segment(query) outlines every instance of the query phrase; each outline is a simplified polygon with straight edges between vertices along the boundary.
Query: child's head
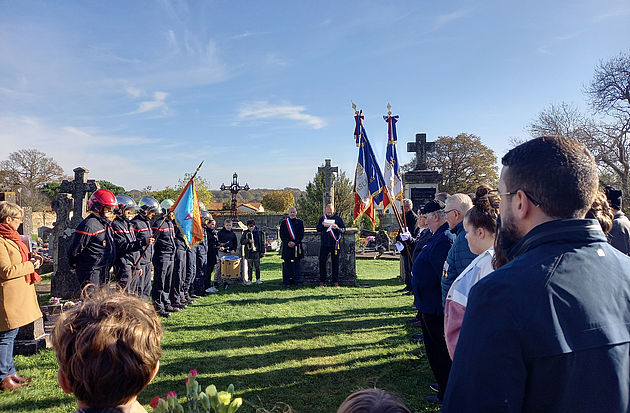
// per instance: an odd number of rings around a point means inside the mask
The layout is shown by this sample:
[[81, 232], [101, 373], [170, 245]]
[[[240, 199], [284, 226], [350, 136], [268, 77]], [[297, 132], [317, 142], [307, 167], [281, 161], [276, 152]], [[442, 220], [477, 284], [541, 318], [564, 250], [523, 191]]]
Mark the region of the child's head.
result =
[[233, 230], [232, 229], [233, 223], [231, 219], [226, 219], [224, 222], [224, 228], [229, 231]]
[[364, 389], [356, 392], [347, 397], [339, 407], [336, 413], [411, 413], [411, 410], [396, 396], [384, 390], [374, 388], [372, 389]]
[[248, 220], [246, 224], [246, 227], [247, 225], [248, 229], [253, 230], [255, 228], [255, 224], [256, 225], [254, 220]]
[[157, 373], [161, 351], [162, 328], [158, 317], [152, 306], [137, 298], [126, 295], [119, 290], [108, 288], [84, 290], [82, 302], [63, 314], [57, 322], [52, 333], [52, 340], [60, 367], [58, 374], [59, 384], [66, 393], [74, 393], [77, 400], [92, 408], [113, 407], [127, 403], [138, 395]]

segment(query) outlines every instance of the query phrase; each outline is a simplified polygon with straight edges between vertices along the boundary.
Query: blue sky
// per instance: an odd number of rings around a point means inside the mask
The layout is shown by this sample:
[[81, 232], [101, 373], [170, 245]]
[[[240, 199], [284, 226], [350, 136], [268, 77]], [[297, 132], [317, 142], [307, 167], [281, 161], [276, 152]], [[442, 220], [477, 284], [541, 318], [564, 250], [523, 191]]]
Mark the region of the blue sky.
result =
[[229, 182], [234, 171], [252, 187], [304, 187], [326, 157], [352, 177], [357, 156], [351, 100], [364, 110], [366, 130], [379, 159], [385, 157], [386, 125], [382, 118], [389, 101], [398, 121], [400, 162], [409, 162], [405, 142], [413, 140], [415, 133], [426, 132], [429, 139], [464, 132], [476, 134], [501, 157], [506, 152], [509, 137], [527, 137], [525, 126], [546, 106], [564, 101], [586, 108], [582, 88], [591, 80], [595, 64], [623, 52], [630, 46], [630, 4], [627, 0], [573, 1], [401, 1], [397, 2], [287, 1], [18, 1], [0, 0], [0, 159], [21, 148], [36, 148], [55, 158], [69, 175], [77, 165], [89, 168], [91, 178], [108, 180], [129, 189], [171, 185], [205, 159], [200, 175], [210, 181], [212, 189]]

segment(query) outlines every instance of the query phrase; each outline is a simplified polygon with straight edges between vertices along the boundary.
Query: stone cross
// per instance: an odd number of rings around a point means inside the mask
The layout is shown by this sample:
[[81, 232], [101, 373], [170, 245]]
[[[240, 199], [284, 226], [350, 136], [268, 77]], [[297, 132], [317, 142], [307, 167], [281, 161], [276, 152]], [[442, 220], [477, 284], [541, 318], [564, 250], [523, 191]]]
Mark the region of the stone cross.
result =
[[99, 189], [97, 183], [93, 180], [88, 180], [87, 176], [89, 172], [85, 167], [78, 167], [73, 170], [74, 174], [74, 180], [70, 181], [64, 180], [61, 185], [61, 193], [71, 193], [74, 200], [73, 215], [70, 224], [72, 227], [76, 227], [83, 220], [86, 209], [87, 195]]
[[325, 159], [325, 166], [321, 167], [318, 167], [318, 173], [324, 173], [324, 179], [323, 202], [323, 208], [325, 213], [325, 205], [330, 204], [334, 207], [334, 190], [333, 173], [336, 172], [338, 173], [338, 167], [331, 167], [331, 159]]
[[[75, 229], [83, 219], [86, 211], [86, 203], [88, 195], [98, 189], [98, 184], [93, 180], [87, 180], [88, 169], [81, 167], [74, 168], [75, 177], [73, 181], [64, 180], [61, 185], [61, 193], [57, 195], [52, 204], [53, 209], [56, 213], [57, 218], [53, 228], [53, 250], [54, 272], [51, 278], [51, 296], [68, 299], [77, 297], [80, 293], [78, 280], [75, 274], [71, 273], [67, 255]], [[70, 220], [70, 213], [73, 214]]]
[[426, 142], [426, 133], [420, 133], [416, 135], [416, 142], [407, 142], [407, 152], [416, 152], [416, 164], [413, 170], [427, 170], [427, 153], [435, 151], [435, 142]]

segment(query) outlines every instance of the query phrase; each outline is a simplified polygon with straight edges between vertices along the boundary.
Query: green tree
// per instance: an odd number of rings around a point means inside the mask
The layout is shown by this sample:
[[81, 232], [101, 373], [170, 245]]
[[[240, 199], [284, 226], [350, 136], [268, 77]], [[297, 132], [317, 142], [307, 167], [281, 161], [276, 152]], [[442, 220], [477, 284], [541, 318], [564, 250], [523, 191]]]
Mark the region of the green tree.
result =
[[295, 199], [293, 193], [289, 191], [283, 190], [279, 190], [270, 192], [264, 195], [262, 199], [262, 204], [265, 210], [269, 211], [282, 212], [286, 212], [288, 208], [295, 205]]
[[[304, 220], [305, 226], [312, 227], [316, 226], [318, 219], [323, 215], [323, 205], [324, 173], [319, 171], [311, 182], [307, 183], [306, 190], [298, 200], [297, 205], [299, 217]], [[333, 177], [334, 188], [335, 208], [336, 212], [344, 221], [348, 226], [352, 221], [354, 206], [353, 184], [343, 171], [341, 171]]]
[[104, 180], [100, 180], [96, 182], [98, 183], [100, 189], [106, 189], [110, 191], [116, 195], [119, 195], [123, 194], [128, 195], [128, 194], [124, 188], [120, 186], [114, 184], [108, 181]]

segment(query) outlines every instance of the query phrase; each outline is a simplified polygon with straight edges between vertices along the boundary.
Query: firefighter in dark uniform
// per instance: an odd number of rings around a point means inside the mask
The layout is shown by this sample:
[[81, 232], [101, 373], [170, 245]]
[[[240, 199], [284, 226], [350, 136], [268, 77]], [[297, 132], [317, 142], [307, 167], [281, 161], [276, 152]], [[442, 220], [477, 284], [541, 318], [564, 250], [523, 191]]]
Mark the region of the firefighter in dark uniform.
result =
[[160, 206], [157, 200], [150, 196], [145, 196], [140, 199], [138, 213], [131, 221], [135, 232], [138, 239], [144, 239], [148, 246], [142, 253], [138, 266], [140, 273], [139, 281], [137, 287], [137, 295], [147, 301], [151, 293], [152, 261], [154, 246], [148, 242], [152, 236], [153, 232], [151, 228], [153, 219], [156, 214], [160, 212]]
[[[205, 282], [206, 269], [208, 258], [207, 256], [208, 252], [208, 245], [206, 227], [205, 222], [210, 214], [206, 211], [202, 209], [201, 214], [203, 234], [203, 239], [193, 247], [196, 251], [195, 255], [196, 259], [196, 272], [195, 277], [192, 283], [191, 290], [196, 295], [204, 295], [206, 294], [203, 287]], [[200, 201], [200, 207], [204, 206]]]
[[115, 248], [110, 225], [114, 215], [113, 211], [117, 206], [116, 198], [111, 191], [104, 189], [99, 189], [92, 194], [88, 200], [87, 205], [88, 209], [91, 213], [81, 222], [75, 230], [68, 252], [69, 264], [74, 268], [79, 282], [82, 288], [89, 283], [99, 286], [107, 281], [115, 256]]
[[[186, 254], [187, 246], [185, 238], [179, 227], [174, 222], [175, 242], [174, 263], [170, 285], [169, 298], [172, 307], [182, 309], [186, 308], [187, 300], [186, 302], [185, 294]], [[164, 199], [160, 205], [166, 213], [170, 213], [174, 204], [173, 199]]]
[[140, 257], [141, 252], [146, 245], [154, 242], [153, 238], [136, 237], [136, 233], [130, 220], [136, 211], [137, 207], [135, 201], [128, 195], [121, 194], [116, 196], [118, 206], [115, 210], [116, 217], [111, 225], [113, 233], [114, 242], [116, 247], [116, 259], [114, 263], [114, 271], [116, 282], [130, 294], [137, 294], [141, 271], [141, 268], [133, 268]]
[[212, 287], [212, 273], [214, 270], [218, 260], [219, 243], [216, 229], [216, 221], [210, 214], [205, 225], [206, 234], [207, 236], [207, 253], [206, 274], [204, 282], [204, 289], [205, 293], [209, 293], [208, 289]]
[[163, 215], [158, 217], [153, 221], [152, 230], [155, 235], [154, 251], [153, 255], [154, 277], [152, 291], [152, 300], [157, 313], [163, 317], [169, 317], [171, 312], [179, 311], [179, 308], [172, 306], [169, 298], [171, 285], [171, 281], [174, 267], [175, 245], [175, 235], [174, 226], [172, 221], [173, 213], [165, 210]]

